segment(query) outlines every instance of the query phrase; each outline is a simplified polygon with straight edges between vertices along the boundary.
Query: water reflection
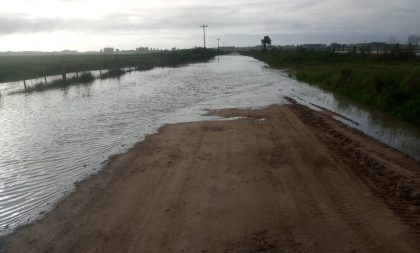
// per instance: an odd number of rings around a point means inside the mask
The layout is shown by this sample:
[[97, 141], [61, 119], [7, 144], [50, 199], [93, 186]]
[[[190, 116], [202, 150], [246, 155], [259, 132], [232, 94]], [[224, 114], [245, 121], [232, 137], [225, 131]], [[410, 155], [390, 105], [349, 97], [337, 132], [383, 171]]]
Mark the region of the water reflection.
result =
[[[110, 155], [122, 152], [164, 124], [186, 121], [207, 120], [214, 118], [201, 116], [205, 108], [214, 109], [230, 107], [258, 107], [276, 103], [284, 103], [284, 96], [294, 97], [303, 103], [312, 104], [326, 108], [359, 123], [357, 128], [399, 149], [418, 157], [420, 153], [420, 135], [417, 129], [388, 118], [334, 95], [288, 78], [282, 71], [265, 68], [265, 64], [248, 57], [240, 56], [221, 56], [207, 63], [194, 64], [176, 68], [159, 68], [142, 72], [130, 72], [118, 79], [95, 80], [92, 84], [71, 86], [37, 93], [8, 96], [4, 95], [0, 99], [0, 233], [8, 233], [18, 225], [36, 219], [40, 213], [50, 208], [56, 201], [73, 188], [75, 182], [97, 171]], [[0, 84], [2, 93], [16, 89], [13, 83]]]

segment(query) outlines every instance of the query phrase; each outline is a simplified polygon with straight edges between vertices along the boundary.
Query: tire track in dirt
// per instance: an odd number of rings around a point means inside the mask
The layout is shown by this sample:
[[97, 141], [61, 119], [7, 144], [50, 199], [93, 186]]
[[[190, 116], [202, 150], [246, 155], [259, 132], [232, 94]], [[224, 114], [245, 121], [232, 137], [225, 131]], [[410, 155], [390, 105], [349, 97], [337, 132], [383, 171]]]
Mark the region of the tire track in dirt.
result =
[[[366, 151], [360, 149], [360, 145], [347, 136], [344, 132], [361, 135], [362, 134], [350, 129], [338, 121], [334, 122], [343, 131], [337, 131], [337, 126], [333, 127], [329, 124], [332, 121], [327, 121], [325, 117], [290, 99], [292, 103], [291, 108], [306, 125], [314, 130], [317, 135], [332, 152], [340, 156], [340, 160], [367, 185], [374, 195], [382, 199], [386, 205], [390, 207], [411, 229], [413, 233], [420, 235], [420, 200], [419, 183], [420, 164], [413, 159], [401, 154], [399, 161], [403, 158], [411, 162], [411, 166], [407, 165], [408, 161], [395, 163], [396, 159], [391, 159], [386, 155], [387, 151], [395, 151], [395, 150], [382, 144], [377, 144], [377, 150], [382, 147], [381, 151], [375, 151], [374, 155], [370, 154]], [[382, 158], [394, 163], [394, 166], [406, 169], [410, 168], [414, 175], [410, 178], [394, 170], [390, 165], [386, 166], [379, 160], [375, 158], [378, 153], [382, 154]], [[414, 171], [416, 167], [419, 171]]]
[[[288, 182], [295, 182], [299, 189], [295, 193], [301, 192], [301, 195], [296, 195], [295, 199], [300, 207], [306, 207], [302, 210], [307, 210], [309, 219], [315, 220], [319, 220], [318, 226], [321, 224], [326, 227], [325, 231], [332, 231], [337, 230], [337, 221], [333, 222], [333, 219], [337, 219], [337, 214], [339, 214], [340, 218], [345, 220], [341, 226], [349, 225], [352, 229], [347, 233], [354, 235], [357, 239], [354, 244], [367, 246], [373, 250], [383, 251], [383, 247], [375, 242], [370, 234], [362, 227], [355, 227], [354, 224], [361, 224], [360, 214], [355, 208], [358, 203], [349, 204], [349, 195], [340, 193], [340, 188], [334, 186], [330, 183], [329, 179], [339, 180], [341, 178], [333, 172], [329, 174], [323, 173], [325, 166], [330, 170], [336, 166], [333, 161], [314, 148], [322, 149], [317, 142], [312, 133], [297, 125], [296, 120], [291, 118], [293, 115], [283, 115], [282, 120], [287, 121], [287, 126], [293, 129], [296, 134], [301, 135], [300, 138], [290, 138], [290, 147], [295, 147], [297, 151], [294, 163], [296, 165], [300, 165], [301, 170], [295, 169], [294, 175], [289, 176], [297, 179]], [[335, 206], [333, 210], [330, 210], [325, 207], [326, 204]], [[339, 250], [334, 248], [328, 248], [329, 252]], [[359, 248], [354, 250], [360, 251], [364, 249]], [[316, 238], [316, 233], [311, 236]], [[325, 206], [321, 209], [320, 204]], [[315, 233], [319, 232], [314, 230]]]

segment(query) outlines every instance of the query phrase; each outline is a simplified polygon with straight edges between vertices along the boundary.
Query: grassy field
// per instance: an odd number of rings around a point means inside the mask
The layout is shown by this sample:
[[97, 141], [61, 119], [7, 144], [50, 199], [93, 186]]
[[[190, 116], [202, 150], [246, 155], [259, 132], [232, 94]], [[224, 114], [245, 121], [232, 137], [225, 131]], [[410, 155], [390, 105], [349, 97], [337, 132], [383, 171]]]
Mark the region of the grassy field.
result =
[[10, 94], [30, 93], [34, 92], [77, 84], [84, 84], [92, 82], [95, 78], [88, 70], [106, 70], [98, 77], [102, 79], [116, 77], [120, 76], [126, 73], [123, 68], [130, 67], [130, 70], [147, 70], [155, 67], [174, 66], [189, 63], [207, 60], [219, 53], [217, 50], [199, 49], [168, 51], [146, 54], [115, 54], [111, 55], [107, 54], [97, 55], [70, 55], [30, 56], [0, 57], [0, 82], [23, 80], [27, 79], [59, 74], [77, 72], [85, 72], [75, 77], [56, 80], [46, 83], [42, 81], [35, 84], [35, 85], [11, 92]]
[[37, 92], [45, 90], [58, 88], [76, 84], [88, 84], [94, 81], [95, 77], [90, 73], [86, 72], [87, 73], [83, 73], [77, 77], [72, 77], [65, 80], [61, 79], [55, 80], [46, 84], [47, 83], [41, 82], [39, 82], [32, 86], [27, 87], [26, 89], [22, 89], [10, 92], [8, 95], [14, 95], [24, 93], [30, 93]]
[[297, 79], [343, 95], [355, 100], [374, 107], [380, 110], [393, 115], [403, 120], [420, 125], [420, 61], [418, 58], [410, 59], [399, 59], [386, 56], [350, 55], [325, 52], [302, 50], [291, 51], [277, 50], [270, 50], [266, 51], [250, 51], [243, 53], [265, 62], [273, 67], [283, 69], [292, 69], [293, 74]]
[[51, 55], [29, 56], [0, 56], [0, 82], [19, 81], [19, 80], [35, 78], [51, 75], [61, 74], [64, 72], [69, 73], [79, 71], [83, 71], [105, 69], [119, 69], [123, 67], [135, 67], [138, 69], [149, 69], [153, 67], [164, 66], [175, 66], [181, 64], [206, 60], [216, 55], [217, 51], [199, 48], [195, 49], [168, 51], [164, 51], [155, 53], [143, 54], [112, 54], [78, 55]]

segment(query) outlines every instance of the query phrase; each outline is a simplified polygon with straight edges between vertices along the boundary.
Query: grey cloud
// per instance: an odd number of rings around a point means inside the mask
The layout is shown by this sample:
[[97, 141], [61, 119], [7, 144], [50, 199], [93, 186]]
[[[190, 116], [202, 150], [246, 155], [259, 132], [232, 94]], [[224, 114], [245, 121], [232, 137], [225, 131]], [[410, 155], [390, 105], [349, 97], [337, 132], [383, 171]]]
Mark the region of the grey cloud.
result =
[[54, 30], [59, 28], [60, 24], [59, 20], [51, 19], [37, 19], [33, 20], [25, 18], [23, 14], [0, 14], [0, 34], [7, 34], [19, 32], [26, 33], [30, 33], [46, 31]]
[[306, 25], [301, 22], [297, 21], [284, 20], [266, 15], [233, 15], [235, 10], [231, 8], [212, 6], [196, 6], [171, 10], [162, 10], [167, 13], [164, 15], [159, 15], [159, 10], [153, 10], [156, 12], [148, 13], [142, 10], [114, 13], [95, 20], [87, 19], [47, 19], [43, 18], [37, 19], [28, 19], [19, 14], [11, 15], [0, 14], [0, 34], [21, 33], [48, 32], [58, 30], [73, 30], [94, 32], [98, 33], [103, 32], [122, 32], [144, 30], [167, 30], [196, 29], [201, 22], [206, 22], [215, 29], [233, 29], [239, 27], [253, 28], [262, 25], [268, 29], [276, 28], [278, 22], [282, 23], [282, 27], [287, 27], [291, 29], [303, 28]]
[[[63, 31], [75, 31], [99, 34], [122, 33], [131, 34], [156, 32], [187, 33], [194, 31], [199, 32], [199, 24], [206, 23], [210, 25], [209, 29], [210, 33], [223, 35], [243, 41], [240, 36], [267, 34], [271, 34], [286, 44], [292, 38], [302, 41], [348, 40], [352, 38], [356, 40], [380, 38], [385, 38], [391, 35], [404, 36], [411, 33], [420, 33], [420, 2], [416, 0], [389, 1], [377, 0], [364, 1], [360, 0], [321, 0], [317, 1], [309, 0], [292, 1], [288, 0], [240, 1], [236, 0], [203, 5], [181, 5], [177, 7], [147, 8], [139, 8], [121, 12], [112, 13], [97, 19], [51, 19], [41, 18], [35, 19], [27, 18], [22, 14], [10, 14], [0, 13], [0, 35], [17, 33], [28, 34], [40, 32]], [[59, 0], [64, 1], [85, 1], [83, 0]]]

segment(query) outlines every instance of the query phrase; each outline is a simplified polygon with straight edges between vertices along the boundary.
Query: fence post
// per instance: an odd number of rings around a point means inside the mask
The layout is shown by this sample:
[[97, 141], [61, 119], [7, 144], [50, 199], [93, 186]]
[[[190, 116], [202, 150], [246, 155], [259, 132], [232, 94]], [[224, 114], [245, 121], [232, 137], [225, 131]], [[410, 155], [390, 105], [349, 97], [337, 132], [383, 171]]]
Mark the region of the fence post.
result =
[[26, 91], [27, 89], [26, 80], [24, 79], [23, 78], [24, 88]]
[[63, 61], [62, 59], [60, 63], [61, 63], [62, 77], [62, 78], [65, 82], [66, 78], [66, 69]]
[[47, 79], [45, 75], [44, 77], [45, 85], [48, 85]]

